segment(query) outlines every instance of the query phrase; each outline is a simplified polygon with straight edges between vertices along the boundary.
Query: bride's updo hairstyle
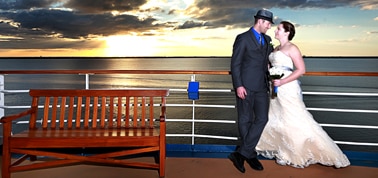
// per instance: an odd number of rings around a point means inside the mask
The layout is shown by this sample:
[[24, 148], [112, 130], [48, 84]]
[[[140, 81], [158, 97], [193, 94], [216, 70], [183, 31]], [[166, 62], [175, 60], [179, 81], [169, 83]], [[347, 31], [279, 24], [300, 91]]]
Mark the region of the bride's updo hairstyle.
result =
[[283, 21], [279, 23], [282, 24], [285, 31], [285, 32], [289, 32], [288, 40], [291, 41], [295, 35], [295, 28], [293, 24], [287, 21]]

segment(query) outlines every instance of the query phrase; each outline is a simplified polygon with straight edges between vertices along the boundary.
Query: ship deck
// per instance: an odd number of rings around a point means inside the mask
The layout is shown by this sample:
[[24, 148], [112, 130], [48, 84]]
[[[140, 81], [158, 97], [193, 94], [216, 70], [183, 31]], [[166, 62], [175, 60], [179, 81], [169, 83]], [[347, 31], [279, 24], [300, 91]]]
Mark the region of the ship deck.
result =
[[[348, 129], [360, 129], [367, 132], [358, 131], [363, 137], [353, 135], [352, 139], [347, 138], [340, 140], [335, 140], [336, 143], [340, 144], [373, 148], [370, 154], [346, 154], [352, 163], [349, 167], [338, 169], [320, 165], [312, 165], [303, 169], [295, 168], [288, 166], [281, 166], [276, 164], [274, 160], [260, 160], [264, 166], [264, 171], [256, 171], [250, 168], [246, 165], [246, 171], [244, 174], [239, 172], [227, 158], [224, 154], [219, 157], [193, 156], [195, 153], [189, 153], [184, 156], [169, 155], [169, 150], [178, 150], [175, 148], [167, 147], [168, 155], [166, 159], [166, 178], [226, 178], [230, 177], [235, 178], [253, 177], [254, 178], [301, 178], [305, 177], [310, 178], [314, 177], [329, 178], [378, 178], [378, 158], [376, 136], [375, 132], [377, 128], [376, 122], [356, 123], [349, 123], [331, 124], [335, 122], [331, 121], [330, 122], [320, 123], [323, 127], [334, 128], [344, 127]], [[192, 75], [189, 77], [195, 77], [195, 75], [223, 75], [228, 78], [230, 74], [229, 70], [206, 71], [192, 70], [194, 71], [171, 70], [134, 70], [16, 70], [0, 71], [0, 81], [3, 85], [0, 94], [0, 103], [4, 101], [8, 96], [4, 94], [23, 94], [28, 92], [25, 88], [31, 88], [39, 85], [29, 84], [15, 90], [4, 90], [9, 86], [3, 76], [18, 75], [28, 76], [36, 74], [48, 78], [49, 75], [61, 74], [74, 76], [78, 75], [85, 75], [85, 86], [87, 90], [90, 86], [94, 88], [99, 87], [114, 87], [113, 85], [106, 82], [98, 84], [89, 80], [89, 76], [106, 74], [109, 75], [141, 75], [153, 74], [168, 75]], [[150, 170], [118, 167], [80, 164], [63, 167], [59, 167], [29, 171], [12, 173], [12, 178], [38, 178], [42, 177], [65, 178], [69, 177], [76, 178], [118, 178], [122, 177], [133, 178], [158, 178], [158, 172], [155, 170]], [[214, 132], [210, 133], [205, 132], [197, 133], [198, 127], [191, 129], [192, 133], [188, 133], [180, 131], [168, 134], [169, 138], [188, 136], [195, 138], [217, 138], [233, 140], [238, 138], [234, 136], [225, 135]], [[377, 77], [377, 72], [331, 72], [307, 72], [305, 75], [313, 77], [317, 76], [326, 77], [350, 76]], [[366, 108], [361, 107], [348, 109], [332, 108], [312, 108], [313, 111], [325, 111], [334, 110], [337, 112], [351, 112], [368, 113], [370, 118], [375, 119], [377, 118], [369, 115], [378, 113], [374, 104]], [[345, 91], [335, 92], [330, 92], [325, 89], [325, 94], [332, 96], [337, 95], [372, 97], [376, 97], [377, 93], [370, 92], [364, 93], [359, 90], [355, 93], [346, 93]], [[169, 82], [164, 85], [168, 87], [175, 86], [171, 90], [179, 94], [183, 91], [187, 91], [186, 80], [179, 79], [179, 80], [174, 79], [174, 84]], [[54, 76], [51, 83], [47, 80], [51, 86], [69, 88], [76, 87], [80, 81], [71, 81], [75, 77], [69, 77], [68, 85], [60, 82], [56, 85]], [[189, 119], [170, 114], [166, 121], [178, 123], [187, 122]], [[219, 108], [234, 108], [234, 104], [227, 104], [227, 102], [217, 102], [219, 100], [214, 100], [215, 102], [207, 104]], [[22, 103], [18, 99], [12, 104], [0, 106], [0, 110], [6, 108], [11, 108], [20, 109], [24, 107]], [[182, 105], [181, 101], [176, 103], [172, 102], [169, 107], [175, 106], [188, 107], [193, 110], [202, 106], [192, 103]], [[227, 123], [236, 124], [233, 119], [211, 120], [217, 117], [209, 117], [209, 123], [224, 123], [225, 120]], [[186, 146], [183, 147], [198, 150], [204, 150], [207, 154], [214, 150], [207, 147], [198, 146], [193, 148], [192, 145]], [[133, 85], [133, 78], [121, 82], [125, 82], [125, 86], [131, 87], [140, 87], [137, 83]], [[28, 122], [20, 121], [14, 124], [20, 129], [26, 126]], [[320, 95], [324, 95], [324, 90], [320, 92], [308, 91], [303, 94]], [[227, 93], [233, 92], [232, 89], [224, 91], [223, 87], [219, 89], [218, 86], [213, 91]], [[193, 113], [192, 123], [205, 120], [200, 117], [195, 118]], [[163, 80], [156, 77], [156, 83], [166, 82], [165, 76]], [[178, 80], [185, 81], [183, 85], [176, 86]], [[149, 77], [144, 84], [152, 83]], [[227, 147], [226, 151], [232, 151], [235, 149]], [[376, 91], [374, 87], [372, 89], [370, 85], [366, 88]], [[20, 84], [26, 81], [28, 78], [24, 80], [19, 80]], [[148, 156], [139, 159], [151, 159]], [[202, 82], [206, 85], [207, 79]], [[144, 87], [157, 87], [147, 85]], [[358, 89], [365, 87], [359, 85]], [[348, 85], [355, 86], [352, 82]], [[207, 92], [213, 92], [211, 88]], [[344, 117], [345, 121], [350, 117]], [[372, 165], [368, 167], [365, 163]], [[356, 101], [357, 105], [361, 104]]]
[[[273, 178], [277, 177], [284, 178], [300, 178], [304, 177], [309, 178], [332, 178], [336, 177], [349, 178], [374, 178], [378, 177], [378, 167], [355, 166], [353, 165], [345, 168], [335, 169], [337, 168], [320, 165], [311, 165], [306, 168], [295, 168], [288, 166], [283, 166], [276, 164], [274, 160], [261, 160], [264, 167], [264, 171], [256, 171], [252, 169], [246, 164], [246, 173], [240, 173], [227, 158], [209, 158], [187, 157], [167, 157], [166, 162], [166, 174], [165, 178], [214, 178], [223, 177], [242, 178], [246, 177], [263, 178]], [[158, 178], [158, 173], [156, 170], [152, 170], [129, 168], [104, 166], [98, 165], [85, 165], [81, 164], [71, 166], [42, 169], [30, 171], [12, 173], [12, 178], [29, 178], [52, 177], [57, 178], [78, 177], [83, 178], [87, 177], [96, 178], [109, 178], [107, 177], [118, 178], [124, 177], [133, 178]], [[140, 159], [152, 159], [147, 157], [139, 158]]]

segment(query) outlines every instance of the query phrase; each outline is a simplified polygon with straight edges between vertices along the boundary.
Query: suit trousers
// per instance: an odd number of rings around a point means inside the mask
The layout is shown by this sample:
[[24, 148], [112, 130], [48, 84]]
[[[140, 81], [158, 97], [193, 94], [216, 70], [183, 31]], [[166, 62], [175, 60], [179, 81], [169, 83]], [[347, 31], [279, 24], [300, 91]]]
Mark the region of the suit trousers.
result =
[[241, 99], [236, 96], [237, 100], [238, 124], [239, 131], [241, 143], [237, 151], [241, 154], [248, 159], [257, 157], [257, 153], [255, 148], [260, 138], [264, 128], [268, 121], [269, 101], [269, 95], [267, 91], [262, 91], [258, 92], [247, 90], [247, 95], [245, 99]]

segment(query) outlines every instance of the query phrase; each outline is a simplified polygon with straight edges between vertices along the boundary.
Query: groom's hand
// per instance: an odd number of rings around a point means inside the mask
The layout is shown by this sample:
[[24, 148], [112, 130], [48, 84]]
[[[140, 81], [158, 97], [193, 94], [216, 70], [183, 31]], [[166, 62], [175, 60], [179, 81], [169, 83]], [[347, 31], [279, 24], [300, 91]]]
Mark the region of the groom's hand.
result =
[[244, 87], [243, 86], [239, 86], [241, 87], [238, 87], [236, 93], [237, 91], [237, 96], [242, 99], [246, 99], [245, 98], [247, 94], [247, 93]]

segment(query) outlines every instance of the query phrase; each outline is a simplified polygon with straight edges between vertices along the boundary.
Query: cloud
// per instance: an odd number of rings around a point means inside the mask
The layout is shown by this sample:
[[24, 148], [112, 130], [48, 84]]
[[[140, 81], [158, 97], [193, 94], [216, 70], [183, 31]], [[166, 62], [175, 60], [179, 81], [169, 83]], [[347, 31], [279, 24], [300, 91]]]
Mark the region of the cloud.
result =
[[[144, 31], [153, 30], [161, 28], [162, 24], [153, 24], [156, 20], [156, 19], [149, 17], [145, 19], [141, 19], [137, 16], [129, 15], [121, 15], [115, 16], [109, 13], [105, 14], [85, 14], [77, 15], [74, 11], [50, 10], [42, 9], [40, 10], [25, 11], [21, 13], [0, 13], [1, 16], [20, 24], [18, 28], [13, 31], [14, 35], [19, 34], [19, 29], [27, 30], [38, 29], [46, 33], [44, 35], [50, 35], [59, 34], [60, 37], [67, 38], [75, 38], [87, 37], [90, 35], [106, 36], [119, 33], [125, 33], [133, 31]], [[10, 30], [9, 33], [13, 33]]]
[[[63, 39], [71, 39], [71, 45], [81, 44], [83, 40], [101, 36], [109, 36], [117, 34], [122, 34], [155, 35], [161, 34], [166, 30], [180, 30], [194, 28], [242, 28], [249, 27], [254, 20], [253, 15], [261, 8], [273, 9], [274, 8], [289, 8], [294, 9], [309, 8], [313, 8], [356, 7], [363, 9], [377, 9], [377, 0], [287, 0], [283, 1], [271, 0], [260, 1], [232, 0], [193, 0], [193, 4], [188, 7], [176, 5], [183, 4], [180, 0], [174, 1], [175, 6], [161, 5], [163, 3], [167, 4], [167, 0], [158, 0], [154, 1], [144, 0], [92, 0], [88, 1], [80, 0], [0, 0], [0, 36], [6, 36], [12, 38], [7, 38], [6, 43], [0, 43], [0, 48], [7, 48], [21, 46], [25, 46], [25, 41], [36, 44], [27, 46], [38, 48], [46, 45], [39, 41], [48, 41], [49, 46], [58, 48], [69, 46], [70, 42]], [[277, 22], [281, 21], [280, 17], [275, 17], [274, 21]], [[54, 41], [58, 41], [56, 45], [52, 44]], [[159, 2], [160, 4], [154, 4], [151, 2]]]
[[377, 0], [354, 0], [356, 1], [352, 1], [351, 4], [352, 5], [356, 6], [361, 7], [361, 9], [365, 10], [369, 10], [378, 9], [378, 4]]
[[184, 24], [180, 25], [176, 28], [174, 29], [186, 29], [191, 28], [202, 27], [206, 26], [206, 23], [204, 22], [196, 22], [192, 20], [188, 21], [187, 20]]
[[113, 11], [122, 11], [120, 12], [138, 10], [140, 6], [144, 5], [147, 1], [148, 0], [131, 0], [133, 1], [127, 0], [92, 0], [88, 1], [80, 0], [70, 0], [63, 6], [74, 9], [80, 12], [87, 13], [101, 13]]
[[47, 8], [51, 7], [51, 5], [59, 3], [62, 0], [1, 0], [0, 3], [0, 9], [5, 10], [25, 10], [33, 8]]
[[[193, 5], [186, 10], [187, 14], [200, 21], [208, 22], [215, 28], [222, 27], [226, 25], [236, 27], [247, 27], [251, 25], [251, 21], [255, 20], [253, 16], [254, 16], [259, 9], [264, 8], [269, 9], [278, 8], [301, 9], [308, 9], [315, 8], [320, 9], [320, 8], [324, 9], [340, 7], [359, 7], [362, 9], [378, 9], [378, 4], [377, 0], [306, 0], [290, 0], [280, 1], [274, 0], [256, 1], [234, 0], [230, 3], [232, 1], [226, 0], [197, 0]], [[280, 17], [275, 17], [274, 21], [277, 22], [281, 21]]]

